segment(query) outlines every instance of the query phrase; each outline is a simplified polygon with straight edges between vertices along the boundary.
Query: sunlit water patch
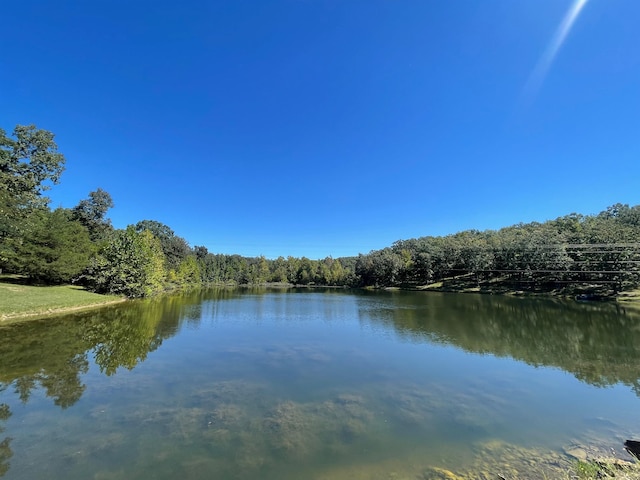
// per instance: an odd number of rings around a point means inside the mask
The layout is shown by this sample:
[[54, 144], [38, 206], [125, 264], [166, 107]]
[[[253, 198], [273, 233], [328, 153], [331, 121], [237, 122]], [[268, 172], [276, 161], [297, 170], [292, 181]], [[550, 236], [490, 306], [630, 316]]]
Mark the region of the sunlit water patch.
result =
[[116, 306], [94, 312], [0, 326], [0, 474], [7, 478], [124, 479], [142, 478], [229, 479], [456, 478], [489, 478], [496, 473], [536, 479], [572, 462], [565, 452], [577, 444], [622, 451], [623, 440], [640, 434], [638, 403], [640, 368], [640, 318], [613, 305], [481, 296], [399, 292], [214, 290]]

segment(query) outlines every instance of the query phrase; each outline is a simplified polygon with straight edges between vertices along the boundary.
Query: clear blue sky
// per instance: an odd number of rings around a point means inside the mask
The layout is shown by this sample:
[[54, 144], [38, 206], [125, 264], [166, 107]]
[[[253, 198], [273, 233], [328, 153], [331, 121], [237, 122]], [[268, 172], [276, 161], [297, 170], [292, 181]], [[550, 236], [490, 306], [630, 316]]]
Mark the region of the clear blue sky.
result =
[[239, 0], [201, 1], [131, 0], [51, 1], [3, 1], [0, 35], [0, 126], [10, 132], [16, 124], [31, 124], [52, 131], [68, 162], [61, 183], [51, 190], [52, 206], [72, 207], [98, 186], [110, 192], [116, 205], [108, 214], [117, 228], [148, 218], [166, 223], [193, 245], [206, 245], [211, 252], [276, 256], [339, 257], [382, 248], [399, 239], [452, 233], [465, 229], [495, 229], [522, 221], [542, 221], [573, 212], [596, 213], [616, 202], [640, 204], [640, 0], [589, 0], [572, 26], [538, 90], [525, 94], [525, 86], [574, 0]]

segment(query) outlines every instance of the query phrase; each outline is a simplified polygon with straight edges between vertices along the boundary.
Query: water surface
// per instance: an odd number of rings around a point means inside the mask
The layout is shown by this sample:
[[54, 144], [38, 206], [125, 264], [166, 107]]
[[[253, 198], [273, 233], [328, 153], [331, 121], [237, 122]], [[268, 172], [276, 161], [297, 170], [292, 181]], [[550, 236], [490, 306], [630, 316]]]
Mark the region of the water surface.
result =
[[534, 479], [551, 469], [571, 464], [564, 452], [577, 444], [620, 450], [625, 438], [640, 437], [640, 350], [640, 317], [613, 304], [583, 304], [569, 301], [413, 292], [286, 291], [218, 289], [120, 305], [90, 312], [0, 326], [0, 476], [10, 479], [137, 479], [243, 479], [442, 478], [444, 469], [473, 479], [498, 473]]

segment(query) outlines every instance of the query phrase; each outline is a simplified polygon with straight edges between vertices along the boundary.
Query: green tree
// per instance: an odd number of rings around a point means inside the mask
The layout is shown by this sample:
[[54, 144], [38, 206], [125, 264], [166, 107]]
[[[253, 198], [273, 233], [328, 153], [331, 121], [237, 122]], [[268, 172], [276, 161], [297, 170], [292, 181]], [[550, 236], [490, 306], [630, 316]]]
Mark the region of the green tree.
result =
[[331, 275], [332, 283], [334, 285], [343, 285], [346, 280], [346, 273], [344, 269], [340, 260], [336, 258], [331, 265], [330, 271]]
[[494, 262], [494, 255], [490, 245], [491, 234], [487, 232], [480, 232], [476, 230], [469, 230], [456, 234], [453, 238], [457, 243], [460, 249], [460, 265], [461, 273], [473, 273], [477, 284], [479, 285], [481, 278], [485, 276], [487, 271], [493, 268]]
[[194, 253], [197, 259], [198, 260], [202, 260], [209, 254], [208, 249], [204, 246], [195, 246], [194, 249]]
[[302, 257], [296, 261], [297, 268], [294, 284], [305, 285], [311, 284], [316, 282], [316, 262], [306, 257]]
[[86, 227], [93, 241], [103, 240], [113, 229], [110, 220], [105, 218], [107, 211], [115, 205], [109, 193], [99, 187], [98, 189], [89, 193], [89, 198], [80, 201], [78, 205], [73, 208], [73, 218]]
[[294, 284], [298, 283], [298, 272], [300, 264], [300, 260], [292, 256], [287, 256], [287, 278], [289, 283]]
[[201, 280], [201, 272], [195, 255], [189, 255], [181, 262], [176, 273], [176, 282], [180, 285], [185, 286], [198, 284]]
[[111, 240], [103, 247], [101, 253], [94, 258], [90, 267], [87, 272], [87, 277], [89, 284], [95, 291], [103, 293], [121, 294], [130, 297], [140, 297], [152, 295], [162, 289], [164, 278], [164, 255], [158, 239], [149, 231], [137, 232], [132, 225], [123, 230], [116, 231]]
[[149, 231], [160, 241], [161, 247], [166, 259], [166, 267], [168, 271], [173, 270], [175, 275], [181, 263], [192, 252], [187, 242], [184, 238], [177, 236], [171, 228], [160, 222], [153, 220], [144, 220], [139, 222], [134, 226], [137, 232]]
[[264, 256], [260, 256], [258, 260], [257, 269], [258, 270], [257, 275], [257, 283], [264, 283], [268, 281], [270, 274], [269, 263]]
[[54, 211], [42, 210], [32, 215], [32, 226], [24, 238], [16, 242], [12, 250], [11, 263], [14, 271], [24, 274], [34, 281], [46, 283], [66, 283], [78, 276], [88, 266], [90, 257], [95, 251], [94, 245], [90, 239], [87, 229], [78, 222], [71, 219], [70, 211], [60, 208]]
[[360, 277], [362, 285], [367, 286], [388, 286], [396, 284], [403, 265], [401, 257], [388, 248], [371, 252], [367, 255], [360, 255], [356, 264], [356, 274]]
[[64, 168], [65, 157], [58, 152], [53, 133], [39, 129], [32, 125], [27, 126], [17, 125], [13, 132], [13, 138], [8, 137], [5, 131], [0, 128], [0, 268], [6, 263], [10, 246], [8, 240], [22, 237], [29, 215], [34, 211], [47, 205], [48, 199], [41, 194], [51, 185], [57, 183]]
[[152, 220], [143, 220], [136, 223], [135, 228], [136, 232], [141, 232], [145, 230], [149, 230], [155, 237], [159, 239], [161, 243], [167, 239], [175, 235], [175, 232], [168, 226], [158, 221]]
[[283, 259], [285, 258], [281, 256], [272, 262], [271, 267], [272, 265], [271, 281], [276, 282], [286, 283], [288, 281], [287, 276], [287, 260]]
[[23, 203], [37, 201], [43, 191], [47, 190], [48, 186], [43, 182], [50, 181], [56, 184], [64, 168], [64, 156], [57, 152], [57, 147], [52, 133], [45, 130], [38, 129], [33, 125], [25, 126], [17, 125], [13, 133], [15, 139], [8, 138], [4, 130], [0, 129], [0, 188]]

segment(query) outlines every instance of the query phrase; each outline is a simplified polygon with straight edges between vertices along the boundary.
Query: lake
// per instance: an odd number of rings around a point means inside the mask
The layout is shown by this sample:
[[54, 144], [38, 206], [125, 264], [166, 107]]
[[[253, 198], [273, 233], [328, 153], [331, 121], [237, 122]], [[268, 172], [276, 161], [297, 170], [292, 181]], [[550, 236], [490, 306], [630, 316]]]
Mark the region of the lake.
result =
[[624, 458], [622, 444], [626, 438], [640, 438], [640, 315], [614, 304], [462, 294], [320, 290], [214, 289], [134, 302], [71, 315], [0, 325], [0, 476], [9, 479], [385, 479], [497, 478], [539, 478], [572, 465], [569, 454], [592, 448]]

